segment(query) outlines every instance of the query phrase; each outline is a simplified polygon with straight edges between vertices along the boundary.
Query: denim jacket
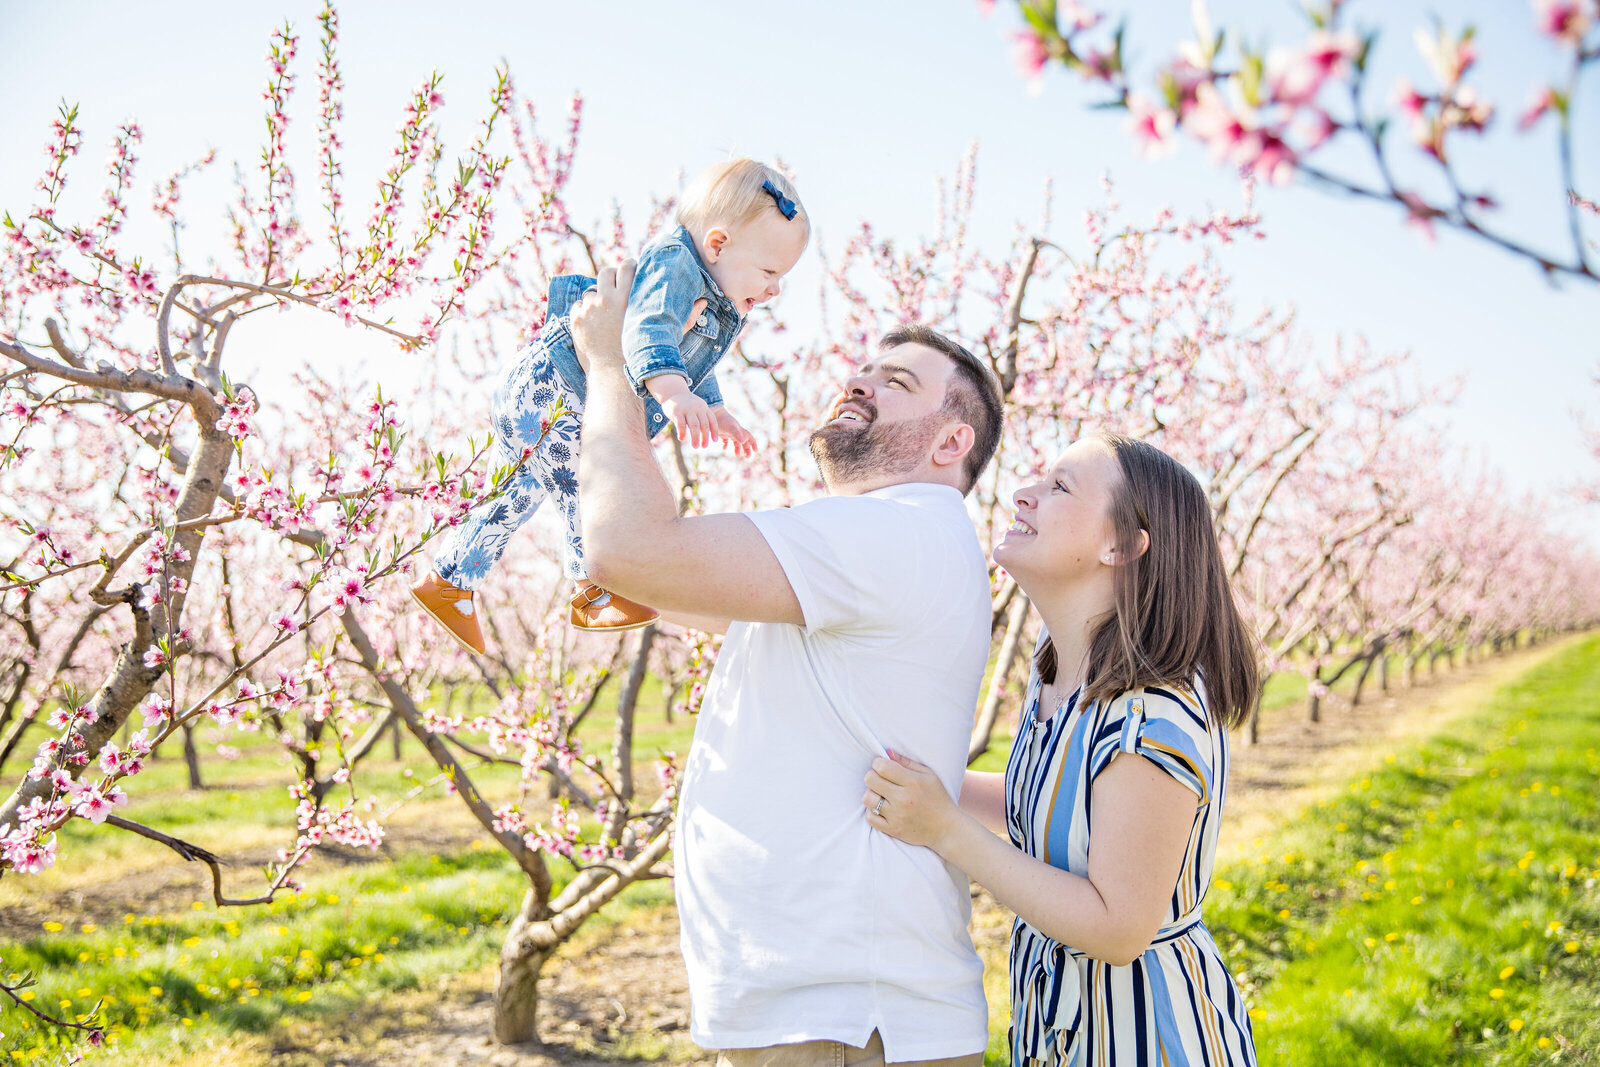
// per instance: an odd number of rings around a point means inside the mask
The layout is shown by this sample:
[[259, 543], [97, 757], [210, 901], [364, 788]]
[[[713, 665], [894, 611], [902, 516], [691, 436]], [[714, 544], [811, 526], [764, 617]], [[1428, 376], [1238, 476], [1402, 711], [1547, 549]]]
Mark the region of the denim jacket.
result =
[[[646, 379], [664, 373], [683, 374], [695, 394], [713, 408], [724, 403], [713, 370], [743, 328], [742, 317], [705, 268], [687, 231], [681, 226], [654, 239], [640, 256], [624, 319], [623, 344], [627, 375], [639, 396], [646, 399], [646, 429], [652, 438], [669, 425], [658, 401], [647, 394]], [[595, 282], [592, 277], [564, 274], [553, 279], [549, 288], [547, 320], [539, 338], [564, 383], [582, 400], [586, 400], [586, 377], [577, 359], [569, 328], [571, 309]], [[708, 304], [686, 335], [682, 330], [696, 300], [704, 298]]]

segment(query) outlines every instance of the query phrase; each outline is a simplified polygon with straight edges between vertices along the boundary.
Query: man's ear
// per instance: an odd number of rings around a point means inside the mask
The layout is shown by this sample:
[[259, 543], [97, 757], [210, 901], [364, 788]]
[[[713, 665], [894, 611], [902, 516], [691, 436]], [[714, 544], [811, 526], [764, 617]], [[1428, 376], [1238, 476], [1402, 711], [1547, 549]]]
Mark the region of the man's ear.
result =
[[715, 262], [720, 256], [730, 237], [729, 232], [721, 227], [713, 227], [706, 235], [703, 242], [705, 247], [706, 258], [708, 262]]
[[975, 442], [975, 433], [972, 427], [965, 423], [954, 423], [949, 425], [937, 441], [931, 458], [934, 464], [941, 467], [963, 462], [965, 457], [971, 450]]

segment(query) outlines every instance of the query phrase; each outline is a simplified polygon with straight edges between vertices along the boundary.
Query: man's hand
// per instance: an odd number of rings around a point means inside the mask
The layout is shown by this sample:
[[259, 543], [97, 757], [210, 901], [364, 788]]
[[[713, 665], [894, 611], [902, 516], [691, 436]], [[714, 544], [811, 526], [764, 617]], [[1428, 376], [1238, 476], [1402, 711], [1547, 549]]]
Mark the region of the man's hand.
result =
[[605, 268], [598, 272], [595, 287], [586, 292], [571, 313], [571, 331], [577, 357], [586, 374], [590, 373], [591, 364], [620, 366], [623, 362], [622, 326], [636, 267], [633, 259], [623, 259], [616, 268]]
[[727, 444], [731, 444], [735, 455], [741, 457], [754, 456], [756, 449], [756, 439], [725, 407], [720, 406], [712, 409], [712, 417], [716, 437]]

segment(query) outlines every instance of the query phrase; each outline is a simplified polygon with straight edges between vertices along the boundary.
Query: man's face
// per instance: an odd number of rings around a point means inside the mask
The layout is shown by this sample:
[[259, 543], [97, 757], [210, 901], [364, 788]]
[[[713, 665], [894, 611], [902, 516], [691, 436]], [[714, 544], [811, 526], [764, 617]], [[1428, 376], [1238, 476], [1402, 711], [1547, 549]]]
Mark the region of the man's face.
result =
[[884, 352], [845, 382], [843, 391], [831, 411], [829, 420], [811, 434], [810, 446], [827, 484], [834, 486], [914, 473], [929, 459], [935, 438], [951, 418], [941, 410], [953, 368], [944, 353], [910, 342]]

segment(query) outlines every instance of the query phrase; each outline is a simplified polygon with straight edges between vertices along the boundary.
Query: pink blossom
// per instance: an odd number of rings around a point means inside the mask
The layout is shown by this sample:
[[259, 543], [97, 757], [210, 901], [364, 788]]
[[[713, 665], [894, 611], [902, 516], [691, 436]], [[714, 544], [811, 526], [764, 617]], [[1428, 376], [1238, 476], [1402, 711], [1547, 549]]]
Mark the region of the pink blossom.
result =
[[1416, 119], [1420, 117], [1428, 99], [1418, 93], [1409, 79], [1403, 79], [1397, 82], [1392, 99], [1398, 109], [1409, 118]]
[[145, 652], [143, 659], [143, 663], [146, 668], [153, 669], [162, 667], [167, 661], [165, 653], [159, 648], [151, 648]]
[[1037, 81], [1049, 57], [1049, 51], [1043, 39], [1033, 30], [1020, 30], [1012, 32], [1012, 58], [1015, 68], [1023, 78]]
[[1418, 28], [1414, 35], [1416, 46], [1442, 85], [1447, 88], [1455, 86], [1476, 59], [1476, 47], [1469, 32], [1455, 37], [1441, 24], [1434, 36], [1430, 36], [1424, 29]]
[[1270, 95], [1274, 100], [1297, 107], [1310, 104], [1328, 78], [1340, 75], [1349, 68], [1349, 61], [1360, 51], [1360, 40], [1351, 32], [1332, 33], [1325, 30], [1316, 30], [1304, 48], [1291, 51], [1275, 50], [1268, 56], [1266, 76]]
[[1580, 46], [1594, 19], [1592, 5], [1581, 0], [1535, 0], [1534, 5], [1537, 26], [1540, 32], [1574, 46]]
[[173, 712], [173, 705], [170, 699], [160, 693], [152, 692], [143, 701], [141, 707], [145, 720], [153, 726], [158, 726], [171, 720]]
[[1174, 151], [1176, 147], [1176, 141], [1173, 135], [1178, 117], [1171, 109], [1153, 104], [1149, 98], [1141, 94], [1134, 93], [1129, 95], [1128, 106], [1129, 114], [1128, 127], [1138, 144], [1140, 152], [1145, 158], [1156, 158]]
[[0, 844], [0, 853], [13, 871], [19, 874], [38, 874], [54, 865], [57, 851], [57, 840], [53, 833], [42, 841], [36, 841], [18, 829], [9, 835]]
[[1243, 166], [1254, 162], [1254, 152], [1248, 160], [1238, 160], [1237, 155], [1241, 145], [1255, 132], [1256, 124], [1253, 114], [1236, 115], [1226, 104], [1214, 85], [1207, 83], [1197, 87], [1194, 103], [1184, 117], [1186, 126], [1195, 137], [1208, 146], [1213, 162], [1221, 162], [1232, 157]]
[[85, 787], [78, 796], [74, 808], [75, 813], [97, 824], [102, 823], [115, 807], [126, 803], [127, 799], [126, 795], [120, 787], [113, 786], [109, 791], [103, 793], [96, 787]]

